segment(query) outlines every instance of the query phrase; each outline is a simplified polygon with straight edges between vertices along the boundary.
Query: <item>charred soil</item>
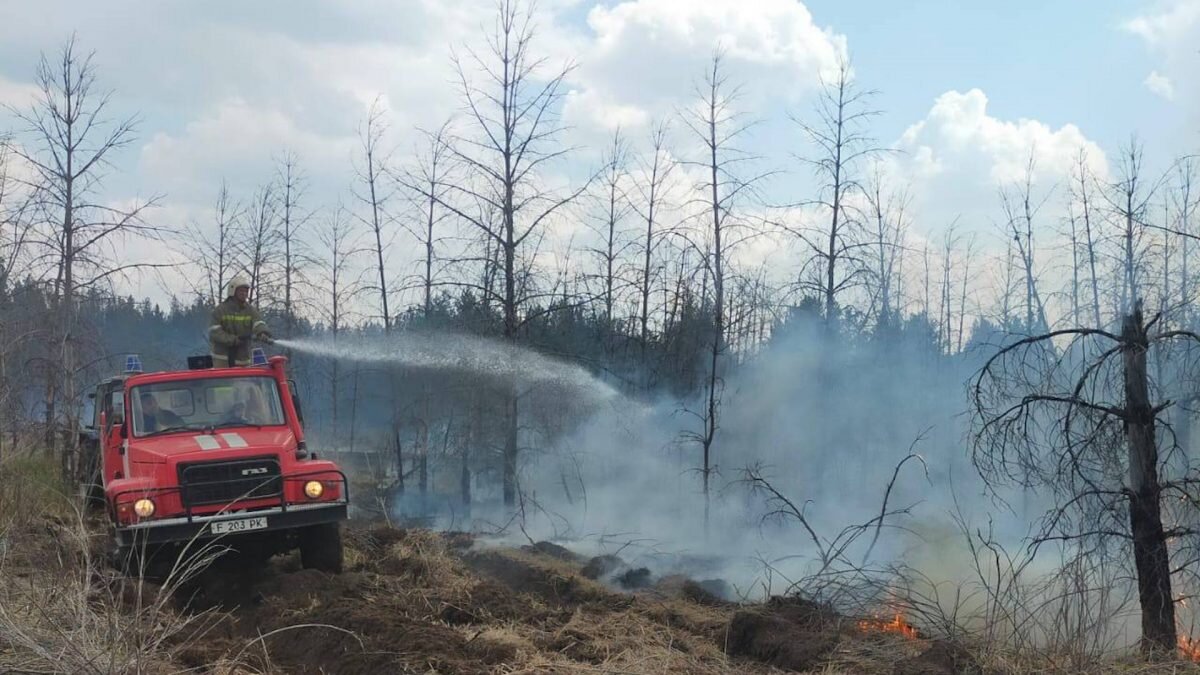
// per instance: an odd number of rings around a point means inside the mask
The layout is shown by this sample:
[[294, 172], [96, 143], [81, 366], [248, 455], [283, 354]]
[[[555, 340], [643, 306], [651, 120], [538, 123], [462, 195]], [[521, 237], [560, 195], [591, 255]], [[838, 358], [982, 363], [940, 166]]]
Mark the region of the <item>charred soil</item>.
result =
[[[45, 629], [49, 639], [73, 640], [79, 631], [69, 624], [80, 608], [67, 605], [62, 613], [45, 596], [66, 576], [90, 585], [82, 602], [111, 626], [131, 625], [129, 641], [111, 646], [101, 634], [94, 645], [63, 644], [58, 653], [86, 652], [89, 659], [123, 657], [132, 665], [103, 672], [287, 673], [744, 673], [810, 672], [903, 675], [984, 672], [961, 647], [886, 631], [873, 631], [822, 606], [797, 598], [774, 598], [762, 604], [739, 604], [723, 598], [722, 582], [673, 576], [657, 579], [616, 559], [587, 560], [558, 545], [542, 543], [520, 548], [489, 547], [463, 534], [357, 525], [346, 530], [346, 572], [337, 576], [302, 568], [296, 555], [256, 563], [231, 556], [219, 559], [191, 582], [166, 588], [86, 567], [89, 559], [63, 539], [64, 523], [49, 522], [7, 536], [0, 601], [9, 610], [0, 614], [0, 672], [24, 667], [41, 672], [55, 670], [49, 653], [40, 657], [18, 640], [4, 640], [18, 627], [30, 634]], [[53, 625], [12, 626], [3, 621], [38, 620], [39, 612], [54, 620]], [[147, 641], [141, 630], [156, 636], [151, 657], [137, 654]], [[628, 591], [630, 576], [637, 576], [637, 591]]]

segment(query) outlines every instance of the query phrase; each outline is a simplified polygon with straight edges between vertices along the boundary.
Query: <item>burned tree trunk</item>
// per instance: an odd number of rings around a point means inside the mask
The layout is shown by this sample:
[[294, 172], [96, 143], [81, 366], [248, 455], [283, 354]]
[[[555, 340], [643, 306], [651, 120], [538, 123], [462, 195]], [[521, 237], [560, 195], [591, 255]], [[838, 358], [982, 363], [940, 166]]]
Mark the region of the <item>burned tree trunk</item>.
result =
[[[1124, 317], [1119, 335], [1100, 328], [1069, 328], [1028, 337], [1004, 347], [986, 362], [972, 388], [976, 415], [974, 463], [991, 486], [1014, 479], [1029, 487], [1044, 488], [1054, 502], [1031, 543], [1036, 547], [1048, 542], [1073, 542], [1090, 556], [1118, 555], [1114, 562], [1124, 565], [1132, 560], [1141, 616], [1141, 650], [1146, 657], [1163, 658], [1175, 653], [1177, 638], [1172, 573], [1186, 575], [1183, 584], [1189, 584], [1188, 569], [1200, 532], [1190, 519], [1200, 498], [1200, 487], [1187, 467], [1167, 459], [1181, 451], [1180, 440], [1162, 417], [1178, 402], [1152, 399], [1147, 365], [1149, 349], [1168, 349], [1173, 342], [1200, 342], [1200, 335], [1186, 330], [1151, 331], [1160, 319], [1145, 320], [1140, 299]], [[1178, 541], [1182, 559], [1173, 561], [1168, 541]], [[1168, 431], [1160, 442], [1160, 425]]]
[[1122, 347], [1126, 403], [1125, 426], [1128, 448], [1129, 480], [1128, 491], [1130, 524], [1142, 617], [1142, 652], [1166, 653], [1174, 649], [1177, 641], [1168, 552], [1162, 520], [1158, 468], [1158, 455], [1155, 436], [1155, 411], [1150, 402], [1146, 358], [1149, 342], [1139, 303], [1125, 319], [1122, 334]]

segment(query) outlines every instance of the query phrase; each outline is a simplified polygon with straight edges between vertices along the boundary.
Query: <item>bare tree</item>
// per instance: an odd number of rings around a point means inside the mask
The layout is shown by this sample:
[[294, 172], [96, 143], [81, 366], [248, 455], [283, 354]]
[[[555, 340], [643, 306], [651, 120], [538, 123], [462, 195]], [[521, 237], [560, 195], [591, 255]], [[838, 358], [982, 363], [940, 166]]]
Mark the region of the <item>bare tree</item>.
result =
[[[1170, 351], [1200, 337], [1187, 331], [1159, 330], [1160, 316], [1144, 320], [1140, 300], [1125, 318], [1120, 335], [1095, 328], [1070, 328], [1030, 336], [1005, 347], [987, 361], [973, 382], [974, 434], [973, 458], [983, 477], [993, 486], [1010, 483], [1042, 490], [1053, 502], [1031, 543], [1035, 548], [1049, 542], [1072, 542], [1093, 556], [1118, 553], [1121, 546], [1133, 559], [1142, 614], [1142, 648], [1149, 653], [1169, 654], [1177, 647], [1172, 575], [1186, 571], [1200, 532], [1191, 526], [1200, 480], [1181, 455], [1165, 416], [1176, 403], [1162, 394], [1177, 385], [1164, 382], [1152, 383], [1147, 370], [1148, 352]], [[1184, 387], [1195, 378], [1190, 369], [1176, 378]], [[1181, 561], [1172, 562], [1172, 547]]]
[[237, 237], [240, 230], [241, 206], [232, 200], [226, 183], [223, 179], [213, 209], [213, 228], [203, 227], [193, 223], [186, 234], [187, 244], [194, 253], [196, 262], [204, 274], [203, 289], [193, 289], [199, 294], [204, 294], [210, 302], [219, 302], [223, 299], [227, 284], [239, 267]]
[[15, 156], [8, 138], [0, 136], [0, 292], [7, 290], [15, 275], [21, 267], [28, 263], [27, 254], [33, 234], [28, 212], [32, 205], [29, 196], [29, 191], [21, 189], [20, 181], [16, 178], [12, 166]]
[[605, 325], [612, 327], [620, 271], [621, 257], [630, 244], [623, 241], [622, 227], [632, 209], [626, 192], [628, 155], [627, 143], [618, 128], [613, 134], [611, 143], [604, 157], [597, 186], [597, 193], [592, 201], [596, 216], [588, 221], [588, 226], [600, 237], [601, 245], [590, 250], [599, 260], [600, 265], [601, 297], [603, 302]]
[[252, 200], [243, 223], [244, 231], [242, 235], [243, 259], [254, 296], [260, 304], [264, 298], [273, 303], [272, 298], [277, 298], [277, 270], [282, 240], [279, 217], [280, 204], [275, 184], [266, 184], [259, 188]]
[[802, 159], [814, 172], [819, 182], [820, 196], [806, 205], [819, 207], [828, 213], [827, 226], [819, 234], [789, 227], [813, 253], [812, 263], [816, 265], [814, 282], [801, 281], [801, 285], [817, 292], [822, 299], [826, 324], [830, 329], [836, 324], [839, 294], [857, 285], [865, 271], [858, 250], [871, 244], [863, 235], [861, 219], [852, 209], [853, 197], [863, 191], [858, 172], [860, 163], [883, 152], [866, 130], [867, 123], [880, 112], [869, 107], [875, 91], [859, 89], [854, 80], [849, 60], [841, 59], [832, 81], [824, 81], [815, 108], [816, 119], [812, 124], [792, 116], [805, 136], [816, 148], [816, 155]]
[[1197, 209], [1200, 205], [1200, 192], [1195, 184], [1199, 166], [1196, 157], [1188, 156], [1176, 163], [1176, 178], [1170, 201], [1175, 213], [1175, 226], [1178, 232], [1180, 243], [1180, 269], [1178, 303], [1182, 313], [1181, 320], [1184, 326], [1191, 326], [1193, 294], [1191, 279], [1190, 257], [1192, 244], [1191, 239], [1198, 237], [1193, 231]]
[[[495, 270], [501, 291], [493, 290], [490, 281], [477, 289], [503, 309], [503, 339], [514, 343], [522, 326], [537, 314], [523, 311], [537, 297], [527, 283], [532, 269], [532, 255], [549, 220], [587, 187], [564, 192], [545, 187], [539, 174], [555, 161], [565, 156], [571, 149], [555, 144], [563, 131], [557, 115], [564, 95], [563, 82], [574, 67], [570, 64], [547, 71], [547, 60], [533, 53], [535, 34], [532, 7], [524, 8], [519, 0], [498, 0], [495, 21], [484, 53], [467, 47], [465, 58], [455, 54], [454, 63], [465, 110], [467, 133], [454, 135], [448, 146], [468, 175], [464, 180], [440, 186], [448, 190], [428, 191], [426, 195], [478, 230], [485, 241], [485, 259], [498, 261]], [[518, 392], [514, 382], [505, 386], [505, 437], [503, 455], [503, 487], [505, 506], [516, 506], [518, 455]]]
[[414, 198], [415, 210], [423, 214], [418, 224], [405, 225], [422, 249], [421, 270], [419, 282], [422, 310], [425, 318], [429, 318], [432, 310], [434, 288], [438, 285], [435, 264], [438, 260], [437, 246], [446, 238], [441, 231], [443, 222], [455, 215], [439, 204], [448, 196], [450, 183], [455, 182], [451, 152], [448, 146], [450, 127], [448, 121], [434, 132], [426, 134], [426, 146], [419, 157], [416, 168], [398, 179], [408, 187]]
[[736, 146], [751, 125], [736, 108], [740, 93], [723, 69], [723, 52], [719, 50], [714, 53], [702, 84], [697, 89], [697, 104], [682, 114], [683, 121], [703, 149], [704, 157], [687, 163], [703, 171], [703, 178], [696, 188], [698, 204], [703, 204], [703, 245], [693, 244], [692, 248], [703, 252], [705, 283], [711, 278], [712, 315], [713, 329], [706, 350], [707, 369], [703, 409], [692, 414], [701, 422], [701, 432], [686, 432], [685, 438], [698, 443], [702, 450], [701, 472], [704, 499], [706, 528], [709, 521], [711, 480], [715, 470], [713, 458], [716, 436], [720, 426], [719, 417], [727, 348], [726, 281], [730, 256], [739, 244], [761, 232], [751, 227], [738, 208], [753, 192], [762, 175], [744, 177], [742, 168], [754, 159]]
[[953, 291], [956, 284], [952, 274], [955, 254], [962, 238], [957, 233], [957, 220], [948, 227], [943, 239], [939, 316], [937, 321], [939, 346], [946, 353], [952, 353], [954, 344], [952, 332], [955, 324], [952, 316], [954, 305]]
[[632, 206], [645, 224], [645, 236], [642, 240], [640, 253], [641, 261], [638, 284], [639, 300], [639, 340], [643, 365], [645, 365], [649, 335], [651, 292], [657, 270], [654, 267], [654, 254], [670, 229], [662, 227], [662, 212], [672, 185], [672, 176], [677, 165], [672, 159], [666, 146], [669, 127], [664, 121], [655, 127], [651, 136], [651, 156], [649, 160], [642, 162], [641, 173], [645, 182], [637, 181], [633, 182], [639, 196]]
[[1031, 151], [1022, 180], [1010, 187], [1001, 187], [999, 193], [1005, 220], [1005, 228], [1016, 246], [1016, 251], [1020, 258], [1025, 280], [1025, 308], [1024, 331], [1029, 335], [1048, 329], [1044, 303], [1040, 296], [1035, 260], [1034, 218], [1050, 197], [1049, 192], [1038, 200], [1034, 195], [1034, 178], [1036, 165], [1035, 152]]
[[882, 164], [877, 161], [873, 167], [865, 194], [872, 224], [870, 235], [874, 257], [870, 272], [871, 298], [871, 313], [875, 313], [877, 327], [881, 329], [893, 328], [898, 325], [900, 306], [895, 297], [895, 289], [901, 285], [899, 270], [904, 251], [904, 239], [907, 226], [906, 215], [909, 204], [908, 194], [891, 192], [886, 188]]
[[[323, 281], [328, 290], [327, 303], [320, 303], [326, 310], [324, 320], [335, 343], [347, 324], [348, 308], [354, 296], [358, 293], [362, 278], [355, 274], [355, 257], [364, 250], [359, 246], [348, 215], [340, 203], [328, 216], [320, 236], [324, 254], [321, 260]], [[339, 363], [337, 358], [331, 360], [330, 370], [332, 429], [334, 438], [338, 438], [340, 385]]]
[[1142, 287], [1149, 272], [1149, 248], [1151, 244], [1147, 231], [1151, 228], [1149, 211], [1158, 192], [1165, 180], [1166, 175], [1156, 180], [1143, 176], [1143, 148], [1136, 139], [1132, 139], [1121, 151], [1117, 178], [1105, 188], [1102, 194], [1114, 226], [1120, 233], [1121, 250], [1120, 257], [1121, 313], [1128, 313], [1133, 302], [1143, 296]]
[[388, 180], [391, 151], [384, 146], [387, 130], [384, 106], [377, 98], [372, 104], [360, 129], [361, 156], [355, 170], [357, 178], [353, 194], [366, 211], [365, 216], [356, 212], [356, 218], [369, 229], [373, 240], [374, 271], [377, 280], [375, 284], [364, 287], [363, 291], [372, 291], [378, 294], [382, 321], [385, 332], [390, 332], [392, 324], [389, 303], [389, 287], [386, 262], [393, 235], [390, 230], [394, 218], [387, 208], [395, 192], [392, 181]]
[[[81, 332], [75, 304], [79, 293], [136, 269], [167, 266], [159, 263], [120, 260], [129, 237], [157, 236], [157, 231], [142, 220], [142, 214], [155, 200], [118, 208], [96, 198], [114, 153], [134, 141], [135, 121], [132, 117], [110, 125], [107, 118], [112, 93], [97, 91], [93, 54], [79, 55], [73, 35], [52, 60], [43, 55], [36, 72], [38, 92], [35, 103], [28, 110], [9, 109], [24, 126], [28, 142], [16, 147], [16, 153], [35, 173], [25, 184], [34, 192], [39, 233], [40, 260], [51, 270], [57, 306], [52, 341], [59, 352], [58, 369], [70, 445], [63, 454], [64, 477], [72, 476], [78, 425], [76, 375], [81, 366], [77, 350]], [[53, 383], [47, 395], [46, 418], [48, 432], [54, 427], [56, 398]], [[48, 436], [49, 446], [53, 447], [54, 439]]]
[[1098, 269], [1097, 265], [1099, 237], [1096, 227], [1097, 223], [1094, 217], [1094, 199], [1092, 195], [1092, 186], [1095, 180], [1088, 166], [1086, 150], [1081, 149], [1078, 153], [1071, 178], [1072, 190], [1071, 199], [1078, 207], [1078, 217], [1082, 226], [1082, 243], [1085, 247], [1091, 296], [1092, 326], [1101, 327], [1103, 323], [1101, 312]]
[[309, 258], [303, 231], [311, 216], [301, 205], [307, 186], [307, 180], [294, 153], [286, 152], [277, 162], [277, 179], [279, 194], [279, 239], [282, 246], [283, 290], [283, 310], [285, 325], [285, 336], [293, 337], [297, 313], [296, 302], [299, 298], [298, 287], [304, 282], [304, 268]]

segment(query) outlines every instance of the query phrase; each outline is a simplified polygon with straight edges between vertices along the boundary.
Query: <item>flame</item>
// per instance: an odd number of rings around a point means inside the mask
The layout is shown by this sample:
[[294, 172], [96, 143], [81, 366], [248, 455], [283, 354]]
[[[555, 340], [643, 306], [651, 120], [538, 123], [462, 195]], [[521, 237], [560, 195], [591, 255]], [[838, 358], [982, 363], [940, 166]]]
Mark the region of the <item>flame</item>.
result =
[[1178, 636], [1178, 647], [1183, 657], [1196, 662], [1200, 662], [1200, 643], [1185, 635]]
[[[918, 639], [920, 635], [916, 627], [906, 621], [900, 613], [896, 613], [891, 621], [879, 618], [860, 620], [857, 627], [864, 632], [877, 632], [898, 634], [910, 639]], [[1200, 645], [1196, 648], [1200, 651]]]

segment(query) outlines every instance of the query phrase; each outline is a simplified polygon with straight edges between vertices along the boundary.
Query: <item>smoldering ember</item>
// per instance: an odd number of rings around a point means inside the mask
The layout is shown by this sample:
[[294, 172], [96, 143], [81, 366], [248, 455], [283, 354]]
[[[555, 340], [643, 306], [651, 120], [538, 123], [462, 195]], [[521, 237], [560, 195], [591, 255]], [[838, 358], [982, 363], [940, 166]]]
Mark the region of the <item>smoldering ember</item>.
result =
[[0, 673], [865, 673], [869, 674], [1200, 673], [1200, 310], [1200, 102], [1196, 85], [1200, 0], [1069, 3], [843, 3], [819, 0], [432, 0], [176, 3], [0, 0]]

